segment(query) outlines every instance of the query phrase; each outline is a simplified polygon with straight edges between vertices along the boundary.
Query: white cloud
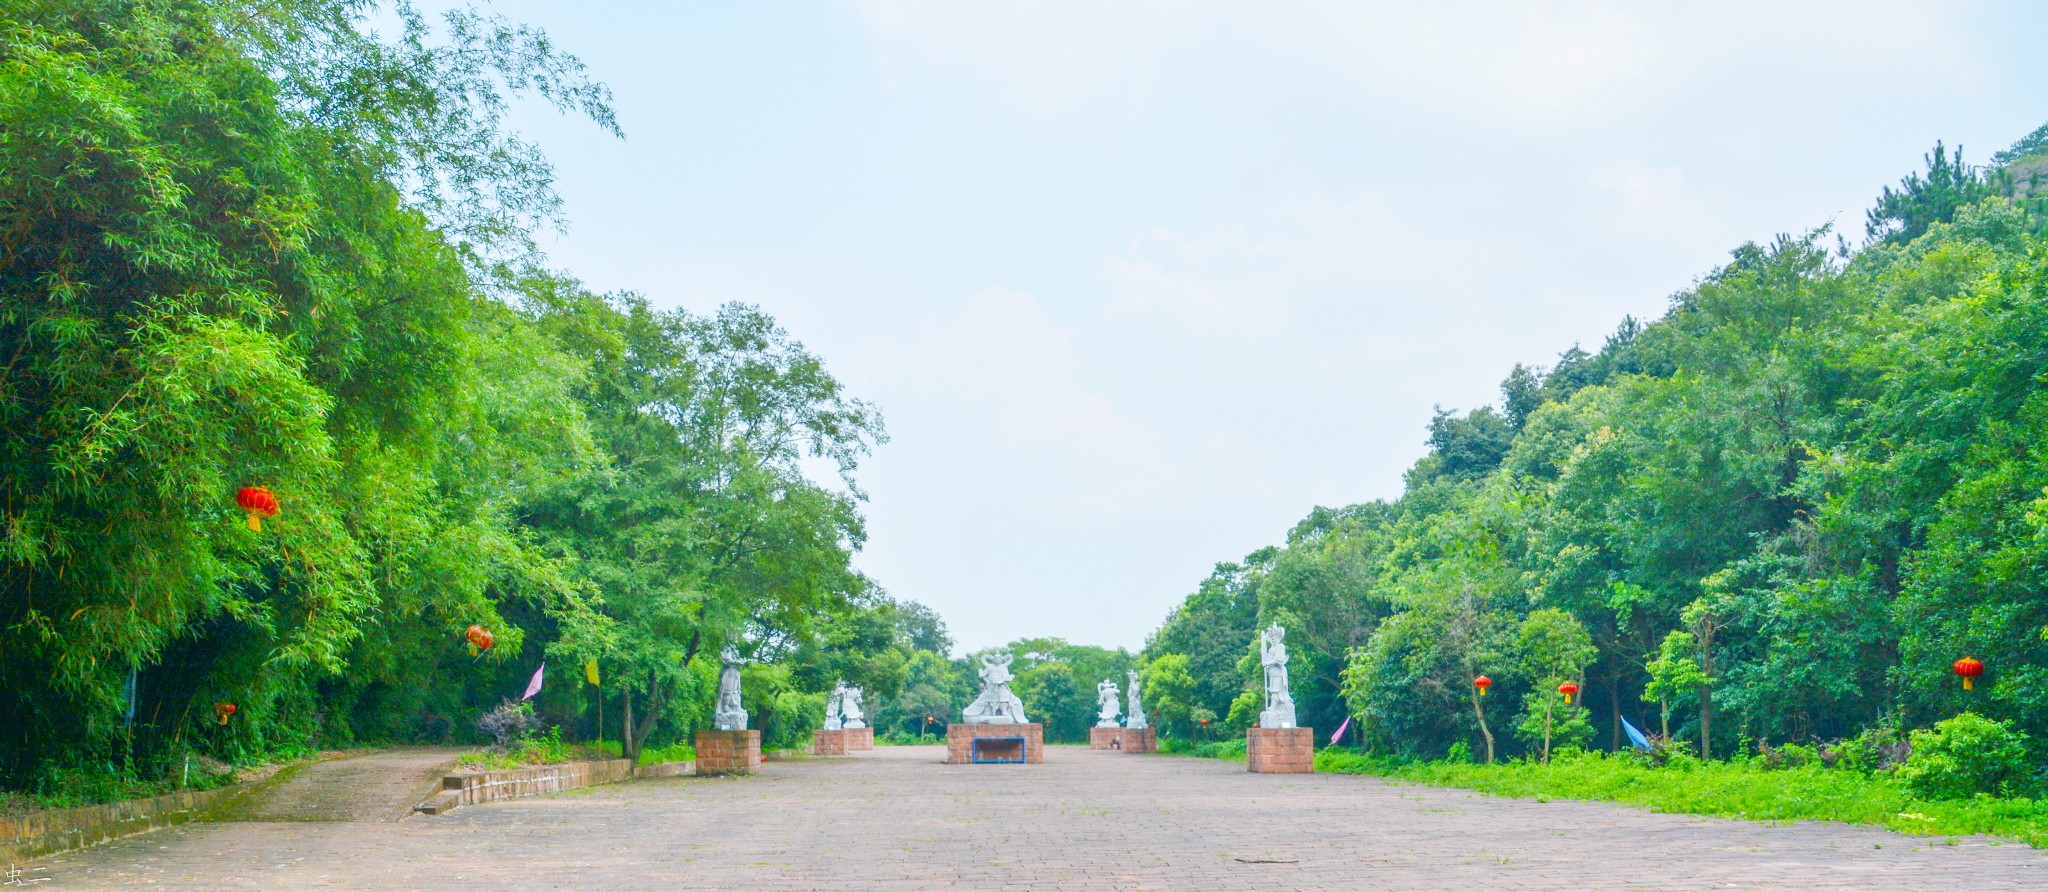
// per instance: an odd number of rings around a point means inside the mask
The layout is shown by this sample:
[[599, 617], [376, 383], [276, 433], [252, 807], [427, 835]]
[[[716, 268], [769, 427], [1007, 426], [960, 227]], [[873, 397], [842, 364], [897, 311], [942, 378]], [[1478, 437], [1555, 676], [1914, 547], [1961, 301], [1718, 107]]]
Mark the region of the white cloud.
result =
[[1985, 70], [1952, 26], [1957, 4], [1914, 0], [1851, 3], [1748, 0], [1712, 4], [1635, 2], [1599, 4], [1530, 0], [1456, 4], [1327, 0], [1250, 4], [1215, 2], [947, 2], [943, 0], [845, 0], [864, 24], [884, 71], [903, 79], [919, 64], [969, 71], [1028, 107], [1049, 110], [1101, 99], [1128, 100], [1152, 96], [1159, 84], [1222, 60], [1252, 72], [1300, 65], [1384, 99], [1484, 123], [1559, 130], [1626, 114], [1735, 69], [1791, 70], [1818, 81], [1875, 58], [1912, 59], [1917, 67], [1939, 66], [1952, 78], [1962, 69]]
[[944, 430], [947, 441], [908, 448], [941, 452], [954, 460], [964, 455], [1003, 472], [993, 477], [1017, 511], [1044, 511], [1074, 520], [1096, 522], [1124, 520], [1195, 505], [1222, 492], [1234, 493], [1264, 487], [1267, 473], [1243, 436], [1223, 428], [1172, 441], [1090, 384], [1092, 364], [1081, 355], [1075, 330], [1055, 323], [1032, 294], [993, 287], [972, 296], [952, 315], [920, 321], [907, 338], [870, 341], [855, 357], [859, 376], [873, 382], [878, 400], [944, 418], [921, 418], [912, 423], [922, 431]]

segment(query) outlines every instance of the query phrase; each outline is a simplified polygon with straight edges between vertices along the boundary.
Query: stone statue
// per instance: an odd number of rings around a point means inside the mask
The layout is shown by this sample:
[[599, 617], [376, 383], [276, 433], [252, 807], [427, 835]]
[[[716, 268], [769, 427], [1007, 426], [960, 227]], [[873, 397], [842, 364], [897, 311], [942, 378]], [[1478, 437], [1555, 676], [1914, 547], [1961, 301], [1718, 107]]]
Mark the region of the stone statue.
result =
[[1099, 717], [1096, 728], [1113, 728], [1119, 726], [1118, 717], [1120, 710], [1120, 693], [1118, 687], [1113, 680], [1105, 679], [1097, 685], [1100, 706]]
[[1127, 688], [1128, 704], [1126, 715], [1125, 727], [1132, 729], [1145, 729], [1149, 727], [1148, 720], [1141, 703], [1140, 686], [1140, 676], [1136, 670], [1130, 670], [1127, 676], [1128, 684]]
[[963, 710], [963, 724], [1023, 724], [1028, 722], [1021, 702], [1009, 688], [1013, 677], [1008, 668], [1013, 659], [1010, 654], [999, 652], [982, 656], [980, 674], [985, 687], [978, 697]]
[[843, 725], [843, 700], [846, 690], [843, 680], [836, 683], [834, 690], [829, 694], [825, 709], [825, 714], [823, 730], [830, 731], [842, 730]]
[[1267, 728], [1296, 728], [1296, 714], [1289, 687], [1287, 667], [1287, 653], [1283, 642], [1285, 630], [1276, 623], [1263, 632], [1261, 642], [1261, 663], [1264, 669], [1266, 705], [1260, 716], [1259, 726]]
[[722, 651], [723, 668], [720, 675], [714, 711], [714, 726], [721, 731], [743, 730], [747, 729], [748, 715], [741, 704], [741, 658], [734, 647], [728, 643]]
[[855, 686], [845, 686], [842, 695], [840, 712], [843, 729], [862, 729], [867, 727], [862, 708], [862, 688]]

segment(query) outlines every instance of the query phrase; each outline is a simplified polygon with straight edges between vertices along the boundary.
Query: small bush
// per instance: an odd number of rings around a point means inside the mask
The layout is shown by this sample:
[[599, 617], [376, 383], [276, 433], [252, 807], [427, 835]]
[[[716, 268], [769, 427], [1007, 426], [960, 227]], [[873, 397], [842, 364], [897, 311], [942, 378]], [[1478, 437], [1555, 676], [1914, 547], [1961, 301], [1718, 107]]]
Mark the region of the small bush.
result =
[[498, 707], [484, 714], [478, 719], [477, 728], [500, 750], [507, 750], [524, 741], [540, 728], [540, 723], [529, 704], [507, 700]]
[[695, 757], [694, 747], [690, 743], [678, 742], [662, 747], [643, 747], [639, 755], [638, 765], [646, 766], [673, 762], [694, 761]]
[[2026, 735], [2001, 722], [1966, 712], [1937, 723], [1932, 730], [1915, 730], [1911, 736], [1911, 754], [1896, 773], [1915, 794], [1936, 799], [1967, 799], [1979, 794], [2006, 796], [2024, 795], [2032, 785], [2032, 771], [2028, 763]]
[[1824, 764], [1819, 750], [1812, 746], [1789, 743], [1781, 747], [1773, 748], [1767, 743], [1759, 743], [1757, 747], [1758, 753], [1757, 765], [1765, 770], [1780, 770]]
[[1447, 754], [1446, 761], [1457, 763], [1469, 763], [1474, 762], [1471, 747], [1465, 741], [1459, 741], [1452, 744]]
[[1894, 727], [1887, 722], [1868, 728], [1855, 738], [1843, 741], [1838, 746], [1823, 748], [1824, 761], [1831, 762], [1832, 766], [1869, 773], [1894, 770], [1909, 759], [1913, 745]]
[[1229, 740], [1205, 743], [1196, 746], [1193, 751], [1196, 757], [1235, 760], [1244, 760], [1247, 756], [1247, 741], [1244, 737]]

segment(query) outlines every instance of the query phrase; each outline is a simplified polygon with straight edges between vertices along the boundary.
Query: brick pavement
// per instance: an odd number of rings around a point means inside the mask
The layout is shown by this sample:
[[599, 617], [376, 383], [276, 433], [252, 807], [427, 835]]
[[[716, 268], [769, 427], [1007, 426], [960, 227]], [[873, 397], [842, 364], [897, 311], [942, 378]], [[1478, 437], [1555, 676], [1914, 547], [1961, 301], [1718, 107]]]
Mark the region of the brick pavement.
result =
[[945, 766], [942, 747], [884, 748], [860, 756], [770, 763], [754, 778], [652, 780], [487, 805], [395, 823], [257, 823], [189, 825], [45, 861], [50, 891], [145, 887], [187, 890], [310, 888], [389, 890], [476, 888], [524, 890], [817, 889], [1209, 890], [1784, 889], [2000, 890], [2048, 888], [2048, 855], [2018, 844], [1903, 836], [1880, 829], [1820, 824], [1776, 825], [1658, 814], [1610, 804], [1494, 799], [1463, 791], [1392, 784], [1348, 775], [1251, 775], [1239, 763], [1052, 747], [1044, 765]]

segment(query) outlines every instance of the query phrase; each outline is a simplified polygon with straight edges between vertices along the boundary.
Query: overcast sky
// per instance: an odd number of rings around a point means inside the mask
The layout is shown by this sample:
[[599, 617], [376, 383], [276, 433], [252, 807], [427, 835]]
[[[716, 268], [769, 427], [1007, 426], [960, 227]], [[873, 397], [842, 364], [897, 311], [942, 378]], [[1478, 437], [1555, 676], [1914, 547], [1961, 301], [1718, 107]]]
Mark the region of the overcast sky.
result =
[[578, 122], [532, 114], [518, 124], [554, 158], [572, 229], [549, 248], [556, 262], [601, 290], [637, 290], [658, 305], [705, 311], [732, 299], [762, 305], [886, 416], [893, 439], [862, 470], [872, 536], [858, 564], [892, 593], [939, 609], [965, 649], [1039, 635], [1134, 649], [1216, 563], [1275, 542], [1312, 507], [1399, 496], [1401, 472], [1421, 454], [1431, 408], [1486, 404], [1514, 362], [1545, 363], [1576, 342], [1594, 349], [1626, 313], [1648, 318], [1740, 242], [1829, 224], [1859, 240], [1867, 203], [1942, 138], [1979, 162], [2048, 119], [2048, 5], [2019, 3], [1497, 3], [693, 3], [525, 1], [493, 8], [546, 29], [614, 90], [623, 143]]

